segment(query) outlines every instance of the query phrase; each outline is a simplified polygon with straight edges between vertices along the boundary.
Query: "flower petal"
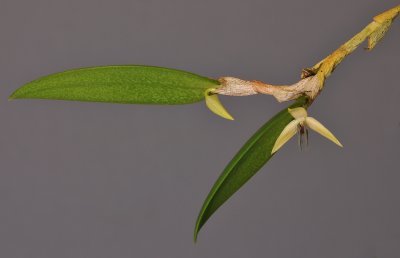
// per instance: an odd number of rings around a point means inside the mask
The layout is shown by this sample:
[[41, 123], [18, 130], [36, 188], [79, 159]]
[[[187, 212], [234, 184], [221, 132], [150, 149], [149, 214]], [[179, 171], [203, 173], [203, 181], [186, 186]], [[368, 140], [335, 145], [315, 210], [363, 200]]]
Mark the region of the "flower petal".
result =
[[343, 146], [335, 136], [325, 127], [319, 122], [315, 119], [311, 117], [307, 117], [305, 121], [306, 126], [320, 134], [333, 142], [338, 145], [338, 146], [343, 147]]
[[272, 150], [271, 154], [273, 154], [277, 151], [289, 140], [295, 135], [297, 131], [297, 127], [300, 122], [301, 121], [295, 120], [293, 120], [285, 127], [277, 139]]
[[230, 120], [234, 120], [234, 119], [228, 112], [220, 102], [217, 94], [210, 94], [211, 91], [215, 89], [207, 89], [205, 93], [205, 101], [208, 108], [214, 113], [226, 119]]
[[296, 119], [306, 118], [307, 116], [307, 112], [305, 108], [301, 107], [296, 107], [298, 108], [294, 108], [292, 109], [288, 108], [288, 112]]

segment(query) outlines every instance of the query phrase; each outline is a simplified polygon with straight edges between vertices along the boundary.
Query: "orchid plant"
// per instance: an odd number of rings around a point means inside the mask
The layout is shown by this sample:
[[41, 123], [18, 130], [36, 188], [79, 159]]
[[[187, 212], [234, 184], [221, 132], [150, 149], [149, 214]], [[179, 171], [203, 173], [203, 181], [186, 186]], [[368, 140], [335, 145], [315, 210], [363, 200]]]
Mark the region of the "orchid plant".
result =
[[372, 50], [389, 29], [393, 21], [400, 14], [400, 5], [393, 8], [374, 17], [372, 22], [352, 38], [317, 64], [310, 68], [303, 69], [300, 80], [292, 85], [272, 85], [258, 81], [248, 81], [232, 77], [222, 77], [216, 80], [180, 70], [152, 66], [130, 65], [107, 66], [76, 69], [46, 76], [30, 82], [18, 89], [10, 96], [10, 100], [17, 99], [45, 99], [119, 103], [132, 104], [162, 104], [173, 105], [194, 103], [204, 100], [208, 108], [217, 115], [229, 120], [234, 119], [220, 102], [218, 96], [222, 95], [233, 96], [245, 96], [257, 94], [265, 94], [274, 96], [278, 102], [296, 100], [293, 104], [281, 111], [264, 124], [244, 145], [228, 164], [212, 188], [204, 202], [197, 219], [194, 235], [195, 241], [200, 229], [218, 208], [224, 203], [257, 172], [261, 169], [276, 152], [298, 132], [300, 145], [308, 138], [308, 128], [317, 132], [342, 148], [341, 143], [330, 131], [314, 118], [308, 116], [307, 109], [322, 90], [326, 80], [338, 65], [364, 41], [368, 41], [367, 50]]

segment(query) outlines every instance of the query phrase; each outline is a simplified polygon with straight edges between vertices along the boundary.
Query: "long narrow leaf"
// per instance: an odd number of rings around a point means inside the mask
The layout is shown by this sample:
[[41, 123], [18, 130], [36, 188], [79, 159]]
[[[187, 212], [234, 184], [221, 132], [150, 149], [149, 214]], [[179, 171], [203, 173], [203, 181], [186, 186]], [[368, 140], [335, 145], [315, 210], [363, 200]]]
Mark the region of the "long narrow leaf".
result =
[[[201, 228], [215, 211], [224, 203], [243, 185], [258, 171], [262, 168], [265, 163], [272, 157], [271, 152], [275, 142], [278, 137], [287, 124], [291, 122], [293, 118], [285, 108], [262, 126], [245, 144], [239, 151], [226, 167], [212, 188], [206, 199], [198, 216], [195, 228], [194, 236], [195, 242]], [[290, 108], [298, 107], [306, 105], [307, 101], [307, 98], [301, 98], [294, 103]]]
[[10, 97], [10, 99], [45, 99], [68, 100], [118, 103], [143, 104], [186, 104], [200, 101], [204, 99], [204, 93], [207, 89], [218, 87], [219, 82], [211, 79], [187, 72], [178, 70], [159, 67], [134, 65], [125, 65], [121, 66], [107, 66], [86, 68], [71, 70], [46, 76], [31, 82], [16, 90]]

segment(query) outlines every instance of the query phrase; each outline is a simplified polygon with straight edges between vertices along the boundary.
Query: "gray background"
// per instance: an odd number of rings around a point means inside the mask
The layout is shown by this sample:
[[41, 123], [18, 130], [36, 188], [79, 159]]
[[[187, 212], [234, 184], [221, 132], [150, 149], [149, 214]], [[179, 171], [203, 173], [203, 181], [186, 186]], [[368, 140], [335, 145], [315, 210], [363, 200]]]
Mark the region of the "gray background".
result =
[[385, 39], [370, 53], [359, 50], [343, 63], [328, 81], [325, 89], [309, 112], [332, 130], [345, 146], [342, 150], [316, 134], [311, 135], [310, 151], [300, 152], [293, 140], [258, 174], [212, 217], [201, 232], [197, 245], [193, 244], [192, 234], [196, 217], [206, 195], [224, 167], [251, 134], [276, 112], [284, 107], [267, 96], [235, 98], [223, 97], [222, 101], [236, 118], [234, 122], [221, 119], [208, 111], [203, 103], [184, 106], [145, 106], [28, 100], [8, 102], [6, 97], [21, 85], [40, 76], [76, 67], [115, 64], [144, 64], [183, 69], [211, 77], [227, 75], [276, 83], [292, 83], [298, 80], [300, 70], [317, 62], [369, 23], [375, 14], [397, 5], [399, 1], [334, 0], [272, 1], [196, 1], [180, 0], [112, 1], [52, 0], [30, 1], [0, 0], [0, 92], [0, 168], [0, 258], [33, 257], [95, 257], [169, 257], [174, 258], [203, 257], [346, 258], [400, 258], [400, 148], [399, 81], [400, 25], [398, 19]]

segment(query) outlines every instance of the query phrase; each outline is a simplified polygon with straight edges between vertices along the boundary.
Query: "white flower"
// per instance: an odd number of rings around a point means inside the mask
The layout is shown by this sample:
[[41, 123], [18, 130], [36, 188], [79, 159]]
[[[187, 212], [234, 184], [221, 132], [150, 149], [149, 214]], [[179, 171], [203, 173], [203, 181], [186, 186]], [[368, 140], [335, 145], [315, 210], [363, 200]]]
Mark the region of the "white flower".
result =
[[325, 137], [341, 147], [344, 147], [333, 134], [325, 127], [319, 122], [315, 119], [311, 117], [308, 117], [306, 109], [302, 107], [297, 107], [299, 108], [288, 109], [288, 111], [295, 119], [288, 124], [283, 130], [277, 139], [272, 150], [271, 155], [277, 151], [289, 140], [298, 132], [301, 134], [307, 133], [307, 127], [311, 129]]

